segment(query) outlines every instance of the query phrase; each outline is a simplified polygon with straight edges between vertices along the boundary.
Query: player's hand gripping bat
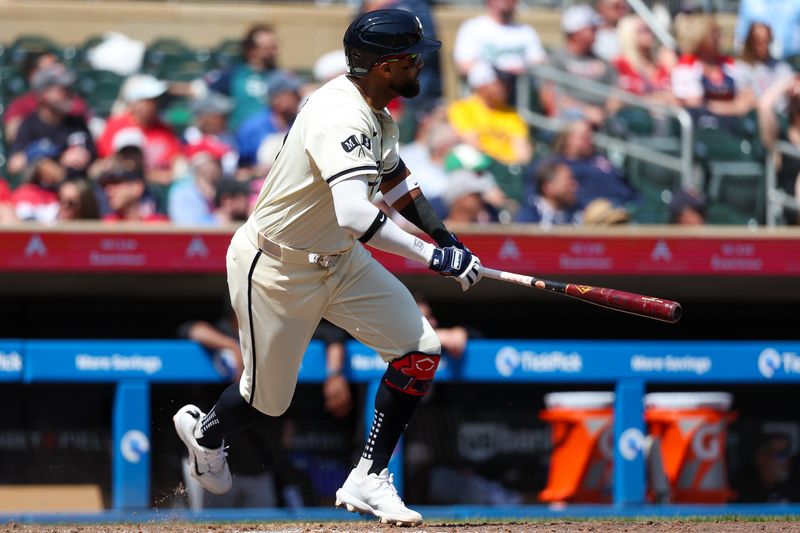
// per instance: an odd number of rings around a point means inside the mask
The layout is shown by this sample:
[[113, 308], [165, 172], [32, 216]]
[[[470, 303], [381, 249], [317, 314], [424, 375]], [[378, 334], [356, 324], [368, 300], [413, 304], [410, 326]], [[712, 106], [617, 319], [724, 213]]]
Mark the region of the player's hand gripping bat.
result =
[[484, 277], [535, 288], [569, 296], [573, 298], [607, 308], [667, 322], [674, 323], [680, 319], [682, 311], [681, 306], [678, 302], [607, 288], [573, 284], [536, 278], [489, 268], [482, 267]]

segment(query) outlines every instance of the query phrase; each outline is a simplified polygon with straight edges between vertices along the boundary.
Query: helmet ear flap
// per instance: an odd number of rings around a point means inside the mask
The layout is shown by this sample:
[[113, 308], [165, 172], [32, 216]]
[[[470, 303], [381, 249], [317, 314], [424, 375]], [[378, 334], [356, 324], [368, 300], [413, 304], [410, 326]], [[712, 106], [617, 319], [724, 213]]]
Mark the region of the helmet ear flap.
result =
[[374, 64], [378, 57], [363, 50], [350, 46], [346, 46], [345, 49], [346, 62], [348, 67], [348, 73], [354, 76], [363, 76], [367, 74]]

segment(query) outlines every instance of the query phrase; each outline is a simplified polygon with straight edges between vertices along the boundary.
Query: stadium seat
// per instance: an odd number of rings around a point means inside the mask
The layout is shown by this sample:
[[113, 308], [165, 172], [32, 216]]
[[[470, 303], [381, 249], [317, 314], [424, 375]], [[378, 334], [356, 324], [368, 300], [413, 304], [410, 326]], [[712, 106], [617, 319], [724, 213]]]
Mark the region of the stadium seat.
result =
[[212, 61], [214, 68], [223, 69], [227, 68], [241, 60], [242, 47], [241, 40], [237, 39], [226, 39], [213, 48], [212, 53]]
[[494, 160], [488, 170], [494, 177], [497, 184], [506, 196], [518, 202], [522, 201], [524, 191], [527, 167], [519, 164], [506, 165]]
[[87, 70], [78, 72], [77, 91], [85, 97], [90, 107], [99, 115], [106, 118], [110, 113], [113, 105], [119, 93], [120, 88], [125, 78], [113, 72], [101, 70]]
[[[673, 191], [681, 186], [681, 177], [680, 172], [642, 159], [628, 157], [626, 161], [626, 174], [631, 185], [639, 191], [645, 199], [645, 202], [663, 203], [663, 191]], [[629, 140], [635, 144], [653, 149], [667, 154], [676, 156], [680, 154], [680, 140], [675, 137], [633, 137]]]
[[644, 203], [640, 205], [630, 209], [632, 222], [640, 224], [667, 224], [669, 221], [669, 205], [660, 198], [658, 199], [646, 199]]
[[189, 82], [203, 77], [206, 73], [208, 63], [204, 63], [198, 62], [192, 59], [189, 59], [184, 62], [176, 61], [163, 66], [152, 73], [158, 78], [163, 80], [177, 82]]
[[4, 66], [0, 68], [0, 96], [5, 103], [7, 103], [17, 96], [27, 91], [28, 87], [27, 81], [23, 75], [13, 66]]
[[765, 207], [766, 197], [764, 167], [760, 163], [752, 162], [711, 162], [710, 167], [708, 222], [714, 224], [735, 224], [764, 223], [765, 219]]
[[38, 35], [21, 35], [9, 45], [7, 52], [8, 56], [7, 63], [21, 72], [26, 60], [30, 55], [48, 52], [52, 52], [59, 55], [59, 47], [54, 44], [49, 38]]
[[635, 136], [639, 137], [650, 136], [654, 134], [655, 126], [653, 118], [648, 110], [643, 108], [628, 106], [620, 109], [612, 116], [607, 119], [604, 128], [610, 134], [617, 137], [628, 138]]
[[707, 129], [699, 128], [695, 130], [694, 147], [695, 156], [705, 162], [718, 161], [752, 161], [758, 158], [758, 150], [756, 146], [756, 142], [747, 136], [739, 134], [734, 134], [722, 129]]
[[200, 78], [210, 66], [211, 51], [204, 49], [193, 49], [179, 39], [169, 38], [161, 38], [150, 43], [147, 47], [143, 62], [143, 71], [161, 78], [176, 81], [176, 77], [182, 80]]
[[64, 63], [69, 69], [76, 70], [87, 70], [92, 68], [88, 62], [88, 51], [99, 44], [103, 41], [103, 37], [99, 36], [90, 36], [81, 43], [77, 45], [73, 45], [65, 46], [61, 52], [61, 56]]

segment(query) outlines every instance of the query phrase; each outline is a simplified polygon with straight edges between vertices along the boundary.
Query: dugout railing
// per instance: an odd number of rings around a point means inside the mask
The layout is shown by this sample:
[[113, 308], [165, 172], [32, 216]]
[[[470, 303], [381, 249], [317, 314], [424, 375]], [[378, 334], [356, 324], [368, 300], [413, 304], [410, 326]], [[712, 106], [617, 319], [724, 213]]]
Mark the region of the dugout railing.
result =
[[[800, 505], [774, 504], [750, 505], [646, 505], [645, 462], [641, 442], [619, 441], [618, 435], [644, 434], [643, 396], [649, 384], [673, 384], [721, 386], [728, 384], [800, 384], [800, 341], [707, 341], [471, 340], [462, 359], [457, 364], [444, 360], [437, 373], [437, 381], [508, 383], [606, 384], [615, 390], [613, 505], [551, 507], [542, 505], [522, 506], [434, 508], [433, 515], [465, 518], [472, 516], [566, 516], [740, 514], [800, 514]], [[112, 427], [112, 508], [98, 516], [77, 517], [82, 520], [122, 519], [175, 516], [166, 511], [152, 515], [150, 508], [150, 385], [157, 383], [203, 383], [224, 382], [205, 350], [191, 341], [158, 340], [144, 341], [118, 340], [1, 340], [0, 345], [0, 382], [29, 384], [46, 383], [115, 383]], [[351, 381], [368, 384], [367, 398], [371, 398], [386, 365], [375, 353], [356, 341], [347, 344], [348, 362], [345, 373]], [[238, 511], [233, 516], [217, 511], [179, 515], [183, 518], [347, 519], [346, 513], [313, 509]], [[320, 341], [311, 342], [299, 373], [299, 382], [316, 383], [325, 380], [324, 350]], [[19, 515], [0, 517], [28, 521], [65, 520], [66, 515]], [[392, 459], [395, 475], [402, 474], [402, 451], [398, 451]], [[365, 427], [370, 427], [372, 404], [364, 406]], [[396, 482], [402, 491], [402, 476]]]

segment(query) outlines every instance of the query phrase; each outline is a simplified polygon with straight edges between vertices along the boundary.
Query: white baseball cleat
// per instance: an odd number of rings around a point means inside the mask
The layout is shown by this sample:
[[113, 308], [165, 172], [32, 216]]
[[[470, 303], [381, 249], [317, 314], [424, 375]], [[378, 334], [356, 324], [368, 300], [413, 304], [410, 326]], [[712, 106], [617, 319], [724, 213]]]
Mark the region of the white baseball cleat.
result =
[[186, 446], [189, 454], [188, 463], [191, 476], [205, 489], [215, 494], [223, 494], [230, 490], [232, 483], [231, 475], [226, 459], [227, 454], [224, 450], [224, 444], [218, 448], [214, 449], [205, 448], [197, 442], [197, 433], [201, 420], [205, 415], [200, 409], [193, 405], [186, 405], [175, 414], [173, 419], [178, 435]]
[[388, 469], [383, 469], [380, 474], [366, 474], [354, 467], [343, 485], [336, 493], [336, 507], [345, 507], [348, 511], [363, 514], [370, 514], [380, 519], [380, 523], [393, 524], [399, 526], [413, 526], [420, 525], [423, 521], [420, 514], [406, 507], [393, 484], [393, 476], [389, 474]]

